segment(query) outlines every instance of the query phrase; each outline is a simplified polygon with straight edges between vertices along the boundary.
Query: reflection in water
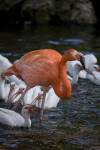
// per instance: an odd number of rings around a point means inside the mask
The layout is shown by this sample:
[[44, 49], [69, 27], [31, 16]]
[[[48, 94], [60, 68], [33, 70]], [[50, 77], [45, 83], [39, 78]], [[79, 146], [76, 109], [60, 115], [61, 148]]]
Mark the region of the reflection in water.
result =
[[[60, 100], [57, 108], [53, 108], [48, 110], [44, 114], [47, 120], [43, 121], [42, 125], [40, 125], [38, 116], [32, 115], [32, 129], [18, 128], [13, 129], [0, 125], [0, 149], [6, 148], [7, 149], [22, 149], [26, 150], [30, 149], [50, 149], [59, 150], [63, 149], [74, 150], [81, 150], [85, 149], [94, 150], [100, 149], [100, 132], [99, 134], [100, 128], [100, 91], [100, 86], [95, 85], [87, 80], [80, 79], [77, 85], [72, 86], [72, 90], [71, 97], [64, 101]], [[98, 64], [100, 64], [100, 31], [95, 28], [95, 26], [90, 26], [84, 25], [86, 26], [73, 25], [67, 26], [69, 25], [49, 26], [42, 25], [40, 26], [32, 26], [18, 27], [20, 26], [12, 27], [5, 27], [0, 29], [0, 53], [8, 58], [12, 62], [20, 58], [24, 54], [32, 50], [46, 48], [57, 49], [62, 55], [68, 48], [74, 48], [84, 53], [84, 54], [91, 53], [95, 54], [98, 59]], [[0, 102], [0, 107], [5, 107], [4, 102]]]

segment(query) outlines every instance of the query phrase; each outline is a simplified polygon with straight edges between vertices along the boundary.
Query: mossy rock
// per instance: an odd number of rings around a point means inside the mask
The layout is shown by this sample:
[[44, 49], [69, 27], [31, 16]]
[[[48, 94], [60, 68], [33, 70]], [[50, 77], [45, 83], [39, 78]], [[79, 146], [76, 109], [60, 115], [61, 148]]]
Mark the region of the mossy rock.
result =
[[0, 10], [5, 10], [5, 11], [9, 10], [14, 6], [23, 0], [0, 0]]

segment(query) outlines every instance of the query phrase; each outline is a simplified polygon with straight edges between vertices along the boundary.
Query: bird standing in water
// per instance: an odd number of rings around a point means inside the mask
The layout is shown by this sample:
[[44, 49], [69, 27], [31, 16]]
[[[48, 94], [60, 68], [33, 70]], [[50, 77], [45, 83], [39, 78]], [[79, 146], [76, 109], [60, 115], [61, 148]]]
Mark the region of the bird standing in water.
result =
[[[71, 85], [68, 79], [66, 72], [66, 63], [67, 61], [71, 61], [78, 60], [78, 61], [82, 60], [82, 54], [73, 49], [69, 49], [62, 57], [61, 54], [54, 50], [50, 49], [40, 49], [42, 50], [38, 50], [32, 51], [26, 54], [22, 57], [9, 68], [6, 71], [2, 72], [1, 77], [9, 76], [14, 75], [23, 81], [24, 81], [27, 87], [25, 91], [23, 93], [18, 102], [14, 105], [13, 109], [14, 111], [21, 100], [22, 100], [25, 94], [29, 89], [38, 85], [42, 86], [44, 91], [43, 96], [43, 98], [41, 108], [40, 115], [43, 116], [43, 110], [46, 94], [46, 93], [48, 90], [50, 85], [52, 86], [57, 96], [62, 99], [65, 99], [69, 97], [71, 93]], [[62, 87], [63, 85], [63, 89]]]

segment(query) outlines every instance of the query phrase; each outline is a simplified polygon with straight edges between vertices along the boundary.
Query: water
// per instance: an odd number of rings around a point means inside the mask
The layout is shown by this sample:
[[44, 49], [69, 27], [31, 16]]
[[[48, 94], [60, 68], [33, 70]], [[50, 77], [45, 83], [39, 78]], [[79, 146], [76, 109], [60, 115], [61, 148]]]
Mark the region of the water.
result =
[[[58, 108], [53, 108], [48, 110], [44, 114], [47, 120], [43, 121], [41, 126], [37, 116], [33, 115], [31, 116], [32, 122], [32, 126], [30, 129], [20, 128], [16, 128], [12, 129], [5, 126], [0, 125], [0, 149], [7, 149], [14, 150], [12, 149], [31, 150], [33, 149], [38, 150], [42, 149], [63, 150], [61, 149], [68, 150], [99, 150], [100, 148], [100, 91], [100, 87], [94, 84], [87, 80], [79, 79], [78, 84], [72, 86], [72, 93], [69, 99], [62, 101], [61, 99], [57, 107]], [[89, 26], [85, 25], [68, 25], [50, 26], [45, 25], [31, 26], [26, 25], [24, 26], [5, 26], [0, 28], [0, 53], [9, 59], [13, 63], [17, 59], [18, 59], [24, 54], [32, 50], [48, 48], [55, 49], [62, 54], [71, 47], [85, 54], [92, 53], [96, 56], [98, 60], [98, 64], [100, 65], [100, 31], [98, 26], [90, 25]], [[0, 107], [5, 107], [5, 103], [1, 101], [0, 103]]]

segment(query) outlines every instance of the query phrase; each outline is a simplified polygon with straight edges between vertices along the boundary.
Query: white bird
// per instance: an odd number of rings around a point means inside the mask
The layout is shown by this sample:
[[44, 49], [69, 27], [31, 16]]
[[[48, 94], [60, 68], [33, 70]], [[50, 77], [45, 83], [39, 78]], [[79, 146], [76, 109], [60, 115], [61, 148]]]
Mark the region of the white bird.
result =
[[89, 68], [90, 65], [98, 63], [97, 62], [97, 57], [96, 59], [95, 55], [91, 54], [86, 54], [85, 56], [84, 54], [85, 62], [85, 67], [88, 68]]
[[[32, 94], [32, 99], [35, 99], [38, 95], [39, 94], [43, 94], [43, 92], [41, 88], [41, 86], [35, 86], [34, 89], [33, 96]], [[37, 107], [39, 107], [40, 106], [42, 102], [41, 101], [41, 97], [40, 100], [36, 101], [34, 105]]]
[[97, 65], [94, 64], [89, 66], [89, 70], [93, 72], [94, 71], [100, 72], [100, 67]]
[[[69, 66], [71, 70], [70, 73], [71, 74], [73, 78], [72, 79], [69, 75], [68, 77], [71, 84], [76, 84], [78, 81], [79, 75], [81, 71], [84, 78], [85, 75], [86, 77], [87, 72], [91, 74], [92, 74], [93, 77], [93, 75], [91, 71], [89, 69], [85, 68], [83, 68], [83, 67], [79, 61], [74, 61], [71, 63], [68, 62], [68, 66]], [[69, 77], [70, 77], [70, 78], [69, 79]]]
[[[46, 96], [45, 102], [44, 105], [44, 109], [47, 108], [51, 108], [56, 107], [60, 99], [55, 93], [53, 89], [54, 88], [50, 88], [47, 93]], [[43, 91], [42, 91], [40, 86], [38, 86], [34, 87], [34, 89], [33, 94], [31, 100], [29, 104], [31, 104], [34, 99], [39, 95], [37, 94], [43, 94]], [[34, 103], [35, 106], [41, 108], [42, 102], [42, 96], [39, 100]], [[29, 102], [28, 100], [27, 104]]]
[[[42, 91], [40, 86], [36, 86], [32, 88], [25, 94], [25, 95], [22, 102], [20, 103], [23, 105], [31, 104], [33, 101], [38, 95], [39, 94], [43, 94], [43, 91]], [[56, 107], [60, 99], [55, 93], [53, 89], [54, 88], [50, 88], [50, 89], [47, 93], [45, 102], [44, 107], [45, 108], [49, 108]], [[42, 100], [42, 98], [39, 99], [41, 100], [36, 101], [34, 104], [35, 106], [41, 108]]]
[[70, 83], [72, 84], [76, 84], [78, 81], [79, 73], [83, 68], [81, 64], [77, 63], [76, 62], [73, 68], [73, 78], [69, 79]]
[[23, 107], [21, 113], [23, 115], [21, 115], [18, 113], [12, 110], [7, 109], [3, 108], [0, 108], [0, 123], [6, 125], [13, 127], [31, 127], [31, 121], [30, 117], [31, 113], [34, 113], [33, 109], [32, 111], [32, 106], [31, 105], [27, 105]]
[[57, 105], [60, 99], [55, 93], [53, 89], [54, 88], [50, 88], [48, 92], [47, 93], [45, 102], [44, 107], [45, 108], [50, 108], [57, 107]]
[[[21, 104], [24, 105], [31, 104], [33, 101], [38, 95], [39, 94], [43, 94], [43, 92], [41, 90], [40, 86], [37, 86], [32, 88], [24, 95], [23, 100], [22, 102], [21, 100]], [[19, 85], [15, 85], [15, 86], [12, 92], [9, 97], [8, 102], [7, 100], [7, 104], [10, 104], [9, 107], [10, 107], [11, 103], [13, 103], [17, 102], [20, 97], [24, 91], [26, 87], [26, 85], [25, 84], [21, 84]], [[36, 101], [35, 106], [38, 106], [38, 101]]]
[[12, 63], [5, 57], [1, 55], [0, 56], [0, 74], [1, 76], [1, 72], [2, 72], [12, 66]]
[[[91, 54], [86, 54], [85, 56], [84, 54], [85, 62], [85, 67], [89, 69], [91, 71], [94, 71], [92, 70], [91, 70], [91, 66], [96, 65], [97, 61], [97, 57], [96, 59], [95, 55]], [[87, 72], [84, 70], [82, 70], [81, 72], [80, 70], [79, 77], [82, 78], [86, 79], [87, 77]]]
[[88, 79], [92, 82], [97, 85], [100, 85], [100, 67], [97, 65], [91, 65], [89, 68], [92, 72], [94, 74], [95, 78], [94, 79], [92, 75], [91, 77], [91, 74], [87, 74], [87, 79]]
[[[1, 72], [5, 71], [6, 70], [13, 65], [12, 64], [6, 57], [5, 57], [1, 55], [0, 56], [0, 75], [1, 77]], [[7, 80], [10, 82], [15, 82], [17, 84], [23, 83], [24, 82], [19, 79], [14, 75], [10, 77], [7, 77]]]
[[[40, 86], [36, 86], [30, 89], [29, 90], [25, 95], [23, 99], [23, 101], [21, 101], [22, 105], [24, 105], [31, 104], [34, 99], [39, 95], [37, 94], [43, 94], [43, 93]], [[38, 100], [35, 104], [35, 106], [39, 107], [38, 106]]]
[[95, 71], [91, 72], [95, 75], [95, 79], [92, 75], [91, 77], [91, 74], [87, 74], [87, 79], [88, 79], [92, 82], [97, 85], [100, 85], [100, 72]]
[[[91, 71], [90, 66], [95, 65], [96, 65], [97, 61], [96, 57], [92, 54], [86, 54], [88, 55], [84, 55], [85, 61], [85, 68], [89, 69], [88, 72], [90, 70], [92, 73], [92, 69]], [[80, 62], [76, 60], [77, 61], [73, 61], [67, 62], [67, 70], [70, 75], [73, 76], [74, 73], [72, 72], [76, 71], [74, 69], [75, 64], [77, 64], [81, 65], [81, 63]], [[78, 74], [78, 77], [85, 79], [87, 78], [87, 71], [83, 69], [81, 69]]]
[[26, 86], [23, 82], [22, 84], [16, 85], [15, 85], [14, 89], [10, 95], [9, 99], [11, 103], [13, 103], [17, 102], [21, 95], [24, 90], [25, 90]]
[[[86, 78], [86, 74], [88, 73], [84, 70], [84, 68], [80, 70], [78, 69], [78, 65], [82, 66], [80, 62], [76, 60], [76, 61], [70, 61], [70, 62], [67, 62], [67, 70], [68, 72], [71, 76], [74, 77], [74, 75], [77, 76], [75, 74], [78, 74], [78, 77], [80, 77], [85, 79]], [[75, 71], [75, 68], [77, 68], [77, 71]], [[73, 84], [74, 84], [74, 81], [73, 81]], [[77, 64], [77, 65], [76, 64]], [[76, 65], [76, 66], [75, 65]], [[75, 67], [74, 66], [75, 66]], [[69, 79], [70, 80], [70, 79]], [[73, 79], [72, 79], [73, 80]], [[78, 81], [78, 80], [77, 80]], [[71, 82], [72, 82], [72, 81]]]
[[0, 79], [0, 99], [5, 100], [5, 102], [6, 102], [9, 96], [13, 90], [15, 85], [15, 82], [11, 82], [10, 84], [6, 84], [5, 81], [5, 79]]

